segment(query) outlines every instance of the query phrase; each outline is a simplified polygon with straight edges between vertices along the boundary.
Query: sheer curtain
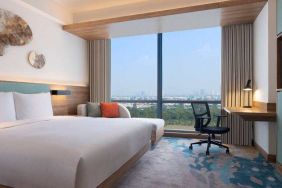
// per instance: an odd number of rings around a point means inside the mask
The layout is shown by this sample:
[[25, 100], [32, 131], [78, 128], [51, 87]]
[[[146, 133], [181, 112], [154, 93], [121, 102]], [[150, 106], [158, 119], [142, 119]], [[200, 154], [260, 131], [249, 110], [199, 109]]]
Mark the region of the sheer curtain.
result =
[[[250, 99], [252, 102], [252, 92], [246, 93], [242, 90], [249, 78], [253, 81], [253, 24], [242, 24], [238, 25], [234, 25], [226, 26], [222, 28], [222, 107], [242, 107], [249, 94], [250, 95]], [[245, 145], [251, 145], [254, 133], [253, 128], [253, 123], [251, 122], [244, 121], [239, 117], [235, 115], [229, 115], [229, 117], [222, 123], [231, 129], [230, 133], [223, 135], [222, 138], [223, 142], [228, 144]]]
[[110, 60], [111, 54], [111, 41], [108, 39], [101, 39], [103, 40], [98, 40], [88, 41], [88, 48], [89, 64], [90, 96], [90, 101], [93, 102], [97, 102], [110, 101], [110, 96], [111, 96], [110, 92], [111, 66], [110, 67], [111, 58]]

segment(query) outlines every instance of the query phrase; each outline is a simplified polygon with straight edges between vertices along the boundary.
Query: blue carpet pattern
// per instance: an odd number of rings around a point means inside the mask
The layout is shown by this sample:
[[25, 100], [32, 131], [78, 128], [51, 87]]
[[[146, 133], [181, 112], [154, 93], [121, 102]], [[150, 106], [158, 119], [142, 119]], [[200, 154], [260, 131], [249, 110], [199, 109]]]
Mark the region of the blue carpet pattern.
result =
[[200, 146], [195, 145], [191, 151], [188, 147], [190, 143], [197, 140], [178, 138], [163, 138], [157, 145], [156, 147], [146, 153], [118, 184], [117, 188], [205, 188], [282, 188], [282, 176], [276, 170], [273, 164], [266, 162], [264, 158], [252, 147], [239, 147], [231, 146], [230, 149], [231, 155], [225, 154], [225, 150], [216, 146], [212, 146], [210, 150], [210, 156], [205, 156], [206, 145], [204, 144]]

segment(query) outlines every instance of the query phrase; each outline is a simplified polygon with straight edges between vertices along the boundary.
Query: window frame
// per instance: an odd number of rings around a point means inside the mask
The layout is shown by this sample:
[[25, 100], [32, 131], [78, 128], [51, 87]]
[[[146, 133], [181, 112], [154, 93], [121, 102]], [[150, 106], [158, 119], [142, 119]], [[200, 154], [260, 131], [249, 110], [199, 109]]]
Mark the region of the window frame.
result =
[[[157, 118], [163, 118], [163, 106], [164, 104], [175, 103], [184, 104], [188, 104], [192, 102], [198, 102], [195, 100], [164, 100], [163, 97], [163, 33], [158, 33], [157, 36], [157, 85], [157, 99], [155, 100], [112, 100], [113, 102], [128, 103], [153, 103], [157, 105], [156, 108], [156, 114], [155, 114]], [[221, 104], [221, 100], [204, 100], [210, 104]], [[193, 132], [195, 131], [185, 130], [173, 130], [172, 131], [189, 132]], [[166, 129], [166, 131], [171, 131], [170, 129]]]

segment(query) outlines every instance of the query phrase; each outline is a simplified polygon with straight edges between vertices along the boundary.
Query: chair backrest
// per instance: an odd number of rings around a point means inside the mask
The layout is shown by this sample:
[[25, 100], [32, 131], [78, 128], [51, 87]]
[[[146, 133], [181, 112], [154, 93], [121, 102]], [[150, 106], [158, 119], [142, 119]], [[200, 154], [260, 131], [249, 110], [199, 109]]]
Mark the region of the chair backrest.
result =
[[200, 122], [198, 118], [203, 117], [208, 118], [204, 120], [203, 123], [202, 127], [204, 127], [208, 126], [211, 120], [211, 116], [209, 107], [208, 103], [203, 101], [204, 102], [201, 101], [197, 102], [193, 102], [191, 103], [195, 120], [195, 125], [194, 127], [196, 131], [201, 131], [200, 128]]

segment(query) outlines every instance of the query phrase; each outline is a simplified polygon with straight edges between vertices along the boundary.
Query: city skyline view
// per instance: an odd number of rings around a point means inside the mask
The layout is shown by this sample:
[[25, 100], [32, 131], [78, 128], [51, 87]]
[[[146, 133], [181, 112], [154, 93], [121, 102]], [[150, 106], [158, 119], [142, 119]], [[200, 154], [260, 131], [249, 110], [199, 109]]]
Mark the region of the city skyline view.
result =
[[[213, 96], [216, 98], [220, 98], [221, 76], [221, 28], [216, 27], [212, 28], [199, 29], [167, 33], [163, 33], [163, 97], [178, 97], [201, 96]], [[141, 36], [135, 36], [112, 39], [112, 49], [111, 85], [112, 97], [142, 97], [153, 98], [157, 96], [157, 35], [145, 35]]]
[[[208, 90], [201, 89], [199, 90], [191, 91], [190, 93], [184, 94], [167, 95], [163, 95], [164, 99], [166, 97], [179, 97], [200, 96], [217, 96], [221, 95], [220, 92], [221, 91], [212, 90], [208, 91]], [[150, 95], [146, 94], [146, 92], [141, 90], [141, 91], [134, 94], [117, 95], [111, 95], [114, 97], [128, 97], [132, 96], [137, 97], [156, 97], [156, 95]]]

